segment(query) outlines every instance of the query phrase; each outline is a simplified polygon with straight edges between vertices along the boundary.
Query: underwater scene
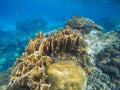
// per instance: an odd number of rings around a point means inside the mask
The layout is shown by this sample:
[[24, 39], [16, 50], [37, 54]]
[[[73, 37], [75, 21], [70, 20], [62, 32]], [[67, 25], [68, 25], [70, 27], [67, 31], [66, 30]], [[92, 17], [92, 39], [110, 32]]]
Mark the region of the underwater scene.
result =
[[0, 0], [0, 90], [120, 90], [120, 0]]

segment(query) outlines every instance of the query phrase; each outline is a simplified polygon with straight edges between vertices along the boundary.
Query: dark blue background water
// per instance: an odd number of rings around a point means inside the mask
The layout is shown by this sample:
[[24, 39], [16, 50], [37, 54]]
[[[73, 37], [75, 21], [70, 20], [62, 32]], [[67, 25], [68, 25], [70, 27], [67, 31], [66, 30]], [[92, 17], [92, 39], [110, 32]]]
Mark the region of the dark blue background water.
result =
[[119, 17], [120, 15], [120, 8], [118, 4], [113, 0], [114, 1], [113, 3], [112, 1], [112, 0], [64, 0], [65, 1], [61, 0], [0, 0], [0, 20], [1, 18], [12, 19], [19, 19], [23, 18], [24, 19], [34, 17], [43, 17], [50, 20], [58, 21], [62, 21], [67, 19], [74, 15], [85, 16], [92, 19], [98, 19], [104, 17]]
[[[106, 17], [115, 18], [116, 19], [120, 18], [120, 4], [119, 0], [0, 0], [0, 71], [7, 69], [7, 68], [13, 64], [16, 57], [19, 57], [24, 50], [24, 46], [27, 45], [27, 41], [26, 37], [27, 35], [27, 38], [33, 35], [39, 31], [35, 31], [36, 29], [42, 29], [42, 32], [47, 32], [55, 28], [55, 29], [59, 27], [64, 25], [65, 21], [73, 16], [84, 16], [89, 18], [95, 21], [100, 19]], [[108, 25], [105, 26], [108, 26], [108, 29], [110, 29], [109, 27], [114, 24], [109, 18], [108, 19], [104, 18], [106, 19], [102, 19], [102, 21], [109, 21], [111, 22], [104, 22]], [[40, 28], [39, 28], [39, 24], [41, 24]], [[33, 18], [38, 18], [38, 20], [36, 19]], [[17, 25], [17, 29], [16, 27]]]

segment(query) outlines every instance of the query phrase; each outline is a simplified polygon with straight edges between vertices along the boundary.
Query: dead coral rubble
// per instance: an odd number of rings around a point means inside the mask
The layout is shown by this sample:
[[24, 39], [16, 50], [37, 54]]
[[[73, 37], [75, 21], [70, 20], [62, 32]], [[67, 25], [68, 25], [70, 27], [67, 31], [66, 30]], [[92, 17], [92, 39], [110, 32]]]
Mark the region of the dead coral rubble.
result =
[[12, 73], [11, 75], [11, 79], [9, 84], [7, 90], [49, 90], [50, 86], [50, 83], [48, 83], [48, 77], [49, 77], [46, 73], [47, 67], [60, 60], [72, 60], [76, 61], [78, 65], [81, 65], [84, 69], [88, 70], [87, 69], [91, 64], [90, 59], [89, 61], [89, 56], [86, 51], [86, 43], [84, 42], [82, 34], [77, 30], [74, 30], [70, 27], [68, 26], [64, 28], [60, 30], [60, 31], [58, 34], [45, 38], [42, 33], [37, 34], [35, 38], [30, 40], [28, 46], [27, 45], [25, 51], [23, 54], [20, 58], [18, 58], [14, 64], [14, 68]]

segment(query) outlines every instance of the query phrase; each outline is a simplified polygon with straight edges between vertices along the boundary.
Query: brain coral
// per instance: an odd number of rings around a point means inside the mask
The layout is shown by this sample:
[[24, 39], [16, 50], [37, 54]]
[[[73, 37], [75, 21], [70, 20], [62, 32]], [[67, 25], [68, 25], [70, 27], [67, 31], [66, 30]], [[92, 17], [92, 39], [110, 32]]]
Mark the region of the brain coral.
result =
[[[86, 43], [85, 43], [82, 35], [79, 31], [74, 29], [74, 30], [70, 27], [67, 26], [59, 31], [59, 33], [48, 37], [44, 37], [42, 33], [37, 34], [35, 38], [30, 40], [28, 46], [27, 45], [25, 51], [20, 58], [18, 58], [14, 64], [13, 68], [14, 68], [12, 73], [11, 75], [11, 79], [7, 88], [7, 90], [49, 90], [51, 86], [51, 83], [49, 83], [49, 78], [48, 80], [49, 75], [46, 74], [47, 68], [48, 66], [54, 64], [52, 63], [56, 63], [61, 60], [73, 60], [77, 62], [77, 64], [81, 65], [86, 71], [91, 64], [91, 63], [89, 59], [89, 56], [86, 51]], [[78, 84], [82, 85], [84, 84], [83, 81], [78, 82], [79, 81], [76, 81], [72, 83], [74, 84], [74, 83]], [[79, 85], [70, 88], [74, 88], [72, 90], [76, 88], [81, 88], [77, 86]], [[85, 73], [82, 71], [80, 72], [84, 74]], [[69, 82], [68, 86], [69, 86], [71, 82]], [[75, 89], [77, 90], [83, 90], [81, 89]], [[71, 77], [67, 77], [65, 78], [69, 78]], [[65, 90], [67, 89], [63, 89], [61, 90]], [[79, 69], [78, 72], [80, 73]], [[76, 72], [74, 73], [78, 74]], [[75, 76], [79, 77], [77, 75]], [[80, 77], [79, 80], [81, 80]], [[81, 67], [80, 69], [82, 70]], [[82, 76], [85, 77], [84, 75]], [[82, 75], [81, 73], [80, 75]], [[81, 84], [79, 83], [81, 82]], [[73, 65], [74, 67], [74, 64]]]
[[77, 29], [83, 33], [88, 33], [92, 30], [94, 29], [96, 30], [100, 30], [104, 29], [100, 26], [96, 24], [91, 20], [87, 18], [83, 17], [75, 16], [74, 15], [71, 19], [66, 22], [66, 26], [67, 25], [73, 28], [73, 29]]
[[50, 84], [51, 82], [51, 86], [50, 90], [85, 90], [86, 84], [86, 78], [84, 70], [78, 65], [74, 62], [69, 60], [70, 61], [61, 61], [53, 64], [48, 67], [47, 73], [49, 77], [48, 78]]

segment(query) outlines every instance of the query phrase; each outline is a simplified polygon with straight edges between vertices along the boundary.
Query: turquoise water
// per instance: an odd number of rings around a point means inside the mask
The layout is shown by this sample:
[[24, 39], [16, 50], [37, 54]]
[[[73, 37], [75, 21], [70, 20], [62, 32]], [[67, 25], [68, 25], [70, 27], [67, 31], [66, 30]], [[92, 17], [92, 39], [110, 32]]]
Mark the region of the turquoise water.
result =
[[[104, 29], [100, 32], [105, 33], [113, 31], [119, 31], [120, 29], [120, 1], [118, 0], [0, 0], [0, 74], [5, 73], [6, 73], [9, 68], [14, 64], [16, 58], [20, 57], [24, 51], [25, 47], [28, 43], [28, 38], [33, 38], [36, 33], [40, 32], [44, 33], [44, 34], [53, 30], [55, 30], [65, 26], [66, 21], [72, 17], [73, 16], [83, 16], [88, 18], [92, 20], [97, 24], [103, 27]], [[2, 80], [1, 76], [0, 80]]]

